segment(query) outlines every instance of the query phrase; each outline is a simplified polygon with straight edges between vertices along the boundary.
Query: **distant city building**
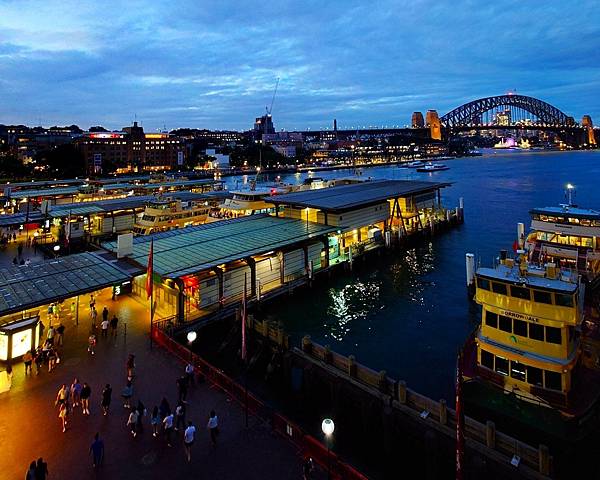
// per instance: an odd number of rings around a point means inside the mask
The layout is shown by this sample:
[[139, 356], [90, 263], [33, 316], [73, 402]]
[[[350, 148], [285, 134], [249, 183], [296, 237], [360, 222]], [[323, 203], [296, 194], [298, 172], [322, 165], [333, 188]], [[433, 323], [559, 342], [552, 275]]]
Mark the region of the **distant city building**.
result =
[[90, 174], [104, 174], [116, 172], [120, 173], [159, 170], [168, 170], [183, 166], [186, 154], [185, 147], [181, 139], [166, 133], [145, 133], [142, 127], [135, 122], [132, 126], [124, 128], [122, 132], [89, 132], [75, 140], [75, 144], [82, 153], [85, 161], [86, 172]]
[[426, 125], [430, 130], [431, 138], [434, 140], [441, 140], [441, 123], [438, 114], [436, 110], [428, 110], [426, 114]]
[[206, 156], [212, 157], [215, 159], [211, 162], [213, 168], [228, 168], [230, 165], [230, 159], [229, 155], [224, 154], [220, 153], [217, 153], [216, 149], [212, 148], [208, 148], [205, 152]]
[[253, 130], [255, 134], [259, 139], [262, 134], [271, 134], [275, 133], [274, 125], [273, 124], [272, 117], [269, 113], [260, 117], [257, 117], [254, 124]]
[[295, 157], [296, 155], [296, 146], [290, 145], [286, 146], [282, 145], [273, 145], [272, 147], [275, 151], [279, 153], [285, 157]]
[[287, 132], [283, 131], [285, 132], [280, 132], [262, 135], [262, 140], [264, 144], [267, 144], [281, 142], [303, 142], [303, 137], [302, 133], [298, 132]]
[[217, 141], [225, 143], [235, 143], [240, 142], [244, 139], [244, 135], [242, 133], [234, 131], [219, 131], [201, 130], [197, 130], [189, 137], [197, 139], [204, 139], [213, 141]]
[[422, 112], [413, 112], [412, 117], [412, 127], [415, 128], [424, 128], [425, 124], [424, 125], [424, 120]]

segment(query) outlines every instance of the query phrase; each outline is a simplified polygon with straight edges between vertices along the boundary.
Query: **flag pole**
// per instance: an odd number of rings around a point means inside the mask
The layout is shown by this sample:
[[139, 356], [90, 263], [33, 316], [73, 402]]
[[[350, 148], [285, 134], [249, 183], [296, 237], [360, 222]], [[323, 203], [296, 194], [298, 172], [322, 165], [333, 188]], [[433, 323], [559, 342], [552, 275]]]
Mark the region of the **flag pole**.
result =
[[248, 429], [248, 373], [247, 348], [246, 328], [247, 306], [247, 273], [245, 273], [244, 278], [243, 304], [242, 319], [242, 349], [241, 353], [242, 359], [244, 363], [244, 387], [245, 419], [245, 424]]
[[153, 237], [151, 240], [147, 268], [146, 289], [147, 295], [150, 300], [150, 350], [152, 350], [153, 344], [153, 325], [154, 311], [153, 284], [154, 286], [153, 277]]

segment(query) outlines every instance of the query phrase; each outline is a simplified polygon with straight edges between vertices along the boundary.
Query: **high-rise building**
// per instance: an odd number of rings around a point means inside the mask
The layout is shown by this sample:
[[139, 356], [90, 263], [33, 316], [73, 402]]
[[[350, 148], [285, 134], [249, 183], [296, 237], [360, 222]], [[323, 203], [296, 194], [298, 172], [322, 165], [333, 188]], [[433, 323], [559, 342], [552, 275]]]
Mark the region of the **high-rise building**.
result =
[[184, 164], [186, 154], [184, 142], [179, 138], [166, 133], [144, 133], [144, 129], [135, 122], [132, 126], [126, 127], [120, 132], [88, 132], [76, 140], [75, 144], [83, 154], [87, 174], [104, 174], [116, 172], [121, 173], [160, 170], [168, 170], [180, 167]]
[[264, 115], [256, 118], [253, 129], [256, 136], [260, 138], [262, 134], [271, 134], [275, 133], [274, 125], [273, 124], [272, 117], [269, 113]]

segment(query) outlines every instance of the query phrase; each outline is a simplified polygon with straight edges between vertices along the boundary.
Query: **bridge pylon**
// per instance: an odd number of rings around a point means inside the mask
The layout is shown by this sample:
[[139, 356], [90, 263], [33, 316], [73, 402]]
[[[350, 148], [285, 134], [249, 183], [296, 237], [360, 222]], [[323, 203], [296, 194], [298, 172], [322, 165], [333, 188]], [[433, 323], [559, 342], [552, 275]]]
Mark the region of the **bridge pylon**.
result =
[[593, 127], [593, 123], [590, 115], [585, 115], [582, 117], [582, 121], [581, 123], [583, 127], [587, 130], [587, 141], [588, 145], [595, 145], [597, 144], [595, 136]]
[[436, 140], [441, 140], [442, 138], [441, 123], [440, 119], [436, 110], [428, 110], [426, 114], [426, 126], [430, 129], [430, 133], [431, 139]]

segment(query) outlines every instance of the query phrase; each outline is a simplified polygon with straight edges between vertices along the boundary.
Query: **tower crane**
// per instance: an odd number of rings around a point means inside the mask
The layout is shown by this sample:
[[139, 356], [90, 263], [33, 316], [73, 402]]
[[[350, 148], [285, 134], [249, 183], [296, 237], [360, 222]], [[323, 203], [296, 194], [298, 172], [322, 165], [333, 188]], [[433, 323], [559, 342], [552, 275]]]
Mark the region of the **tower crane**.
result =
[[278, 76], [276, 80], [276, 85], [274, 91], [271, 102], [270, 107], [265, 106], [267, 114], [267, 115], [271, 115], [272, 110], [275, 98], [277, 92], [278, 86], [280, 79]]

